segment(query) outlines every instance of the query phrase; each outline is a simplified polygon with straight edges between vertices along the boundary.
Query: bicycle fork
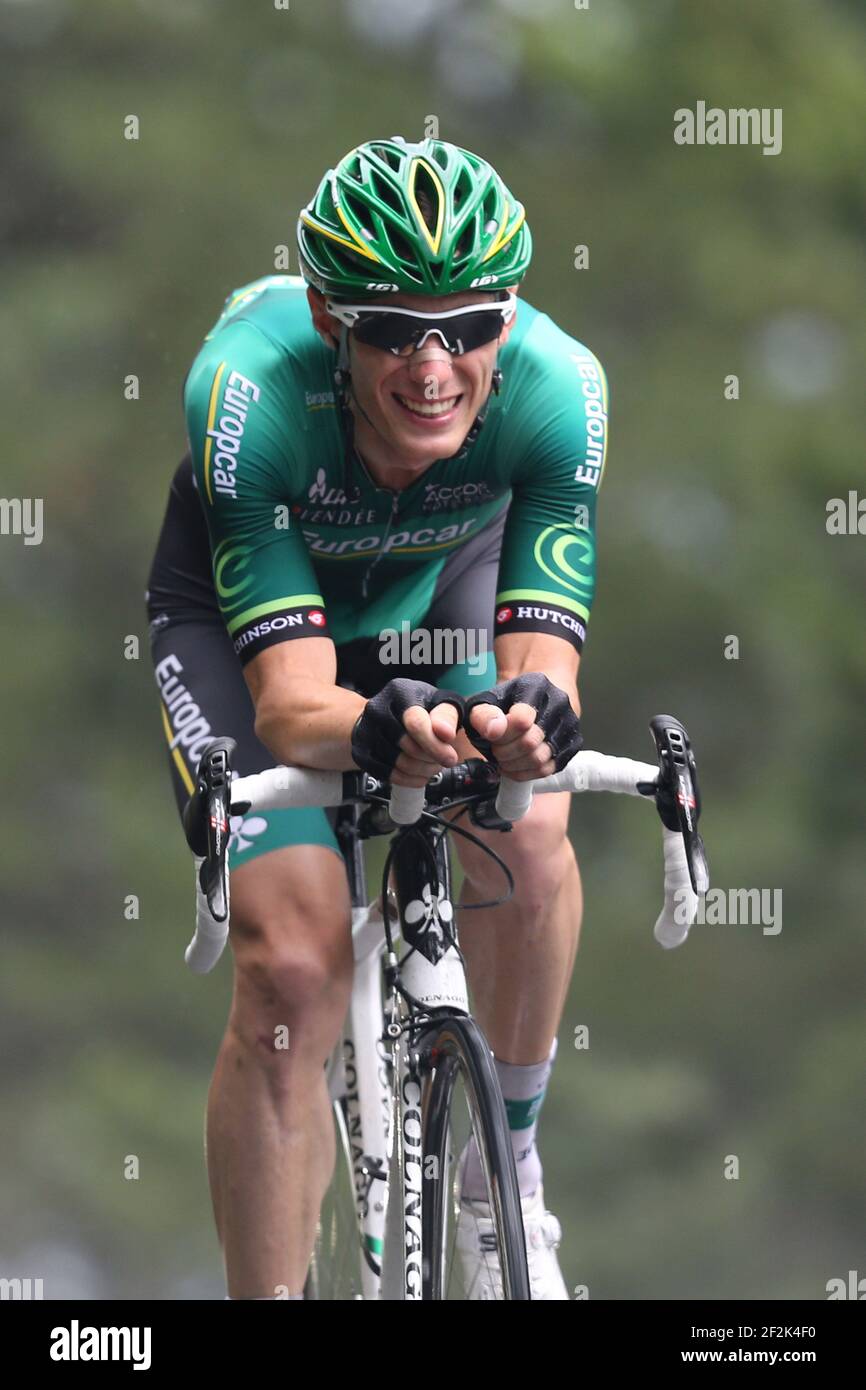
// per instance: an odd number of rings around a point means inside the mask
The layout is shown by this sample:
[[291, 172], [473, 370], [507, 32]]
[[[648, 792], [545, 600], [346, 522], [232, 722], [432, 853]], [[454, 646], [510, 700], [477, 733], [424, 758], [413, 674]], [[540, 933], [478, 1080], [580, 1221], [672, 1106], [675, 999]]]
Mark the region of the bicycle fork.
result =
[[382, 1039], [381, 952], [384, 936], [381, 916], [372, 909], [354, 908], [352, 916], [353, 949], [355, 957], [354, 986], [339, 1049], [341, 1065], [335, 1067], [332, 1099], [339, 1100], [343, 1107], [350, 1152], [356, 1214], [361, 1255], [361, 1282], [364, 1299], [379, 1299], [381, 1290], [382, 1260], [388, 1200], [388, 1177], [392, 1140], [392, 1105], [389, 1059]]
[[[341, 1065], [335, 1069], [334, 1098], [341, 1100], [349, 1140], [358, 1234], [362, 1258], [361, 1279], [364, 1299], [420, 1301], [423, 1293], [422, 1236], [423, 1165], [422, 1103], [424, 1080], [424, 1024], [413, 1028], [410, 1008], [389, 979], [383, 1015], [382, 967], [385, 936], [381, 909], [374, 906], [353, 908], [352, 930], [355, 967], [351, 1000], [341, 1042]], [[399, 982], [423, 1017], [428, 1010], [468, 1014], [468, 992], [462, 961], [454, 946], [449, 866], [443, 848], [437, 845], [437, 885], [428, 884], [423, 861], [411, 856], [394, 864], [397, 901], [400, 906]], [[359, 873], [352, 896], [361, 892]]]

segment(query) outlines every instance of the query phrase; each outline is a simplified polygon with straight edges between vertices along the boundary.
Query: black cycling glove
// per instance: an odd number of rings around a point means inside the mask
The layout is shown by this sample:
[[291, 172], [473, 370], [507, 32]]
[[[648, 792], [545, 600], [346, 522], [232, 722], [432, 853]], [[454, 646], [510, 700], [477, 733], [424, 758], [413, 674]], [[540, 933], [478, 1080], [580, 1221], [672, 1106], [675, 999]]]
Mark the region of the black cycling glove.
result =
[[352, 756], [358, 767], [382, 780], [388, 781], [400, 752], [399, 743], [406, 732], [402, 716], [410, 707], [420, 706], [429, 712], [445, 702], [454, 705], [458, 712], [458, 729], [462, 726], [464, 718], [464, 698], [458, 693], [439, 689], [427, 683], [399, 677], [387, 683], [366, 705], [353, 730], [351, 746]]
[[580, 750], [583, 745], [579, 719], [574, 713], [567, 695], [540, 673], [525, 673], [512, 679], [498, 683], [493, 689], [474, 695], [465, 702], [465, 724], [467, 736], [489, 761], [497, 763], [490, 742], [477, 734], [470, 721], [472, 708], [484, 704], [494, 705], [506, 713], [516, 704], [525, 703], [537, 710], [536, 722], [542, 729], [557, 771], [561, 770]]

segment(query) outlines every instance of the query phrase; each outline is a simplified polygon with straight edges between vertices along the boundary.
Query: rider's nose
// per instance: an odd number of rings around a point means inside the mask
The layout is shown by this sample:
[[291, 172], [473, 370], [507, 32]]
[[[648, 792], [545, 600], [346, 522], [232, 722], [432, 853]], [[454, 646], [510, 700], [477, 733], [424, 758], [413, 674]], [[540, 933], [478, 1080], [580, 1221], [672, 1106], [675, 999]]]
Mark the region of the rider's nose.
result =
[[433, 384], [438, 394], [450, 381], [453, 376], [451, 355], [444, 351], [422, 349], [412, 355], [408, 367], [410, 378], [417, 384], [426, 387]]

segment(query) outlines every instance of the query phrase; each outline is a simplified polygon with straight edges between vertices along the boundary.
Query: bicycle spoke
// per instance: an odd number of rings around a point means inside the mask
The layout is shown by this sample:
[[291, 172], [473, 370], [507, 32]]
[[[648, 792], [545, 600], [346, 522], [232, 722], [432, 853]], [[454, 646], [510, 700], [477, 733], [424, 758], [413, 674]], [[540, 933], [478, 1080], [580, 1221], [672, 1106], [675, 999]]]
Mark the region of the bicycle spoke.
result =
[[[473, 1240], [480, 1249], [491, 1238], [489, 1229], [482, 1229], [482, 1222], [490, 1219], [487, 1215], [493, 1203], [493, 1197], [490, 1176], [486, 1168], [486, 1154], [479, 1121], [461, 1076], [455, 1083], [449, 1123], [445, 1172], [440, 1177], [447, 1185], [448, 1196], [445, 1207], [443, 1266], [444, 1272], [444, 1298], [449, 1301], [467, 1301], [476, 1299], [479, 1279], [498, 1289], [500, 1299], [502, 1286], [498, 1254], [495, 1247], [486, 1252], [474, 1278], [467, 1282], [458, 1245], [458, 1222], [464, 1240]], [[461, 1206], [460, 1193], [463, 1158], [473, 1137], [481, 1158], [486, 1196], [484, 1208], [474, 1203]]]

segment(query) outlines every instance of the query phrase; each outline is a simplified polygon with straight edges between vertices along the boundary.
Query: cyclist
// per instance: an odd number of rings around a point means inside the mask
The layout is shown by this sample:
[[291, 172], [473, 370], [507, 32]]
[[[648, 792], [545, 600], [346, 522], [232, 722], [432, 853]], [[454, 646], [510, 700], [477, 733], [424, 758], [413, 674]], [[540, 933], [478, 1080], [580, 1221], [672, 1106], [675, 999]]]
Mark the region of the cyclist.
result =
[[[515, 294], [532, 258], [524, 209], [485, 160], [444, 141], [395, 138], [362, 143], [325, 175], [296, 228], [303, 278], [269, 275], [233, 292], [194, 361], [184, 385], [189, 452], [174, 477], [147, 593], [155, 667], [177, 801], [184, 805], [202, 749], [216, 733], [235, 737], [240, 774], [278, 763], [370, 771], [413, 787], [480, 747], [517, 781], [551, 774], [580, 748], [577, 671], [594, 589], [594, 517], [606, 450], [607, 395], [603, 369], [590, 351]], [[315, 810], [275, 812], [231, 823], [234, 998], [208, 1097], [206, 1148], [213, 1203], [231, 1298], [301, 1297], [319, 1209], [333, 1162], [333, 1134], [323, 1071], [347, 1009], [352, 975], [348, 887], [328, 816]], [[492, 1047], [513, 1132], [534, 1298], [568, 1297], [558, 1263], [559, 1223], [546, 1209], [536, 1131], [577, 946], [582, 904], [579, 870], [567, 835], [568, 795], [538, 798], [524, 821], [494, 842], [514, 873], [516, 893], [506, 905], [462, 915], [460, 927], [476, 1015]], [[493, 1297], [481, 1165], [472, 1142], [463, 1155], [459, 1245], [475, 1297]], [[477, 848], [460, 841], [465, 903], [483, 903], [500, 892], [495, 870]]]

